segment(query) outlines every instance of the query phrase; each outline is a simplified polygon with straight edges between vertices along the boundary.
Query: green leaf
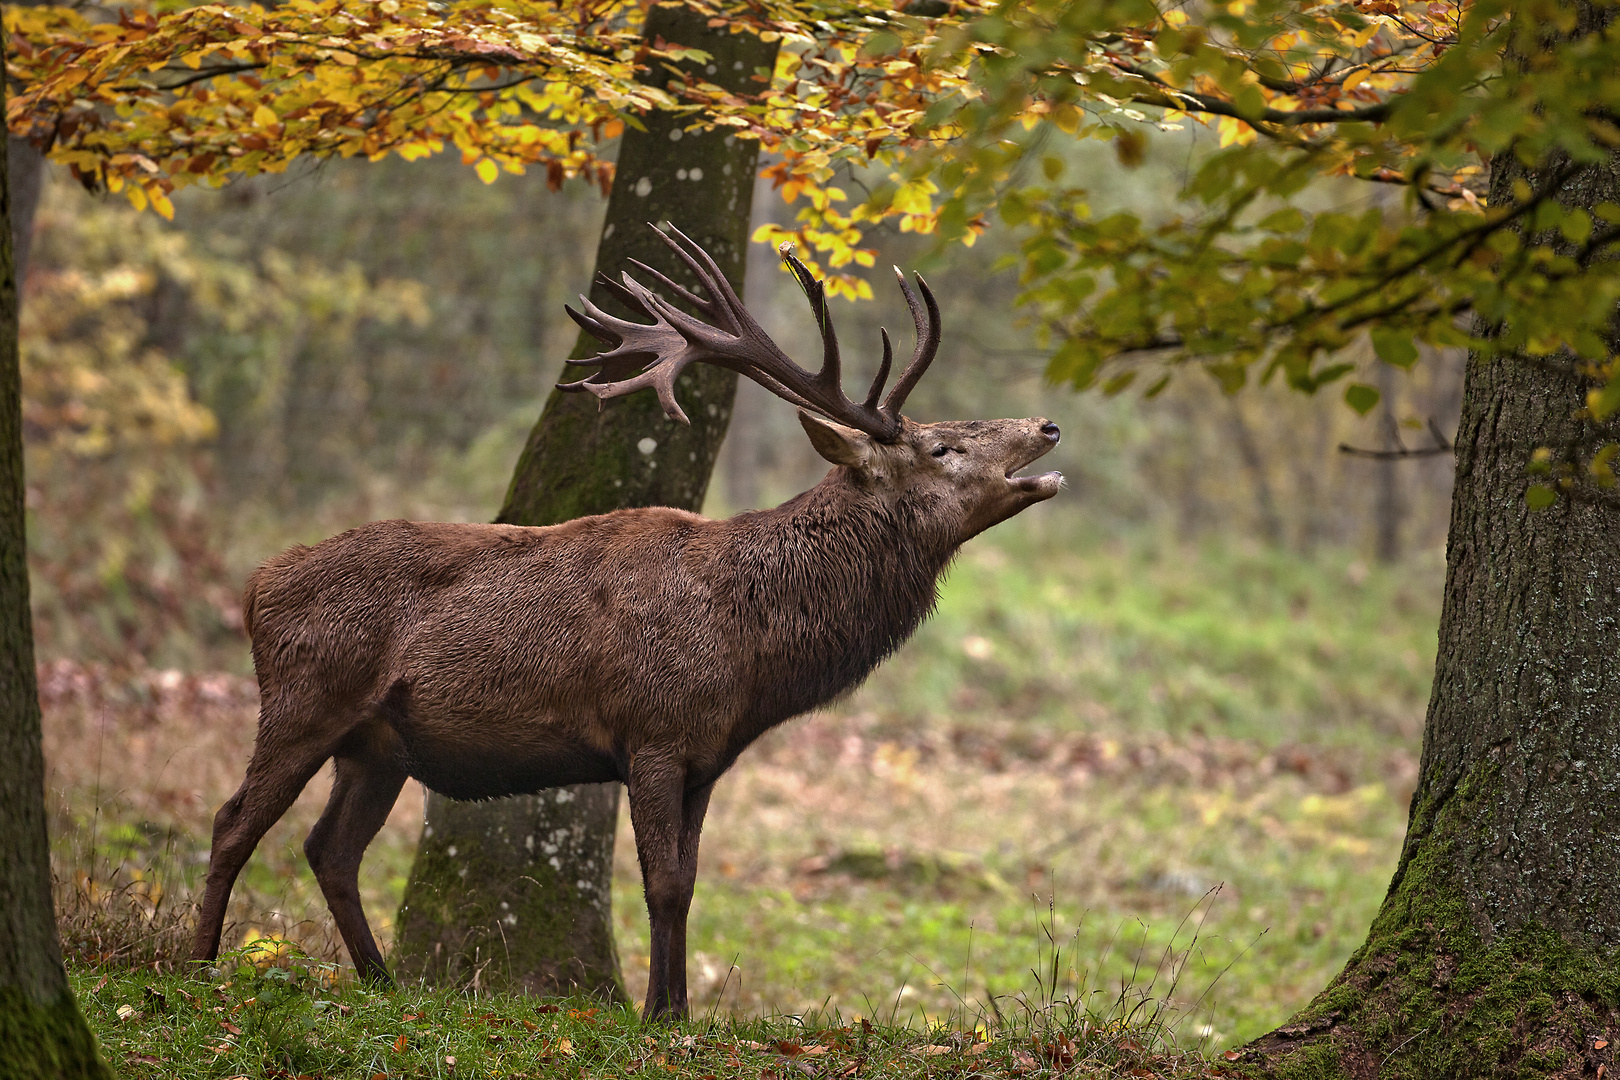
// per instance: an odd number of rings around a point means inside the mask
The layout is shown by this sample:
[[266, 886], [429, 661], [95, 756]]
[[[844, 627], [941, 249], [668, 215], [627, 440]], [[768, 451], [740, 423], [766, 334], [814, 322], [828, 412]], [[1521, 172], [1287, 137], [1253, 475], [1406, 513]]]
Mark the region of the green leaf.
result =
[[1585, 212], [1577, 208], [1572, 208], [1565, 215], [1560, 224], [1560, 229], [1564, 237], [1572, 243], [1581, 244], [1585, 242], [1593, 231], [1592, 221]]
[[1253, 83], [1246, 83], [1233, 97], [1233, 107], [1243, 119], [1258, 120], [1266, 108], [1265, 98], [1259, 86]]
[[1115, 396], [1129, 387], [1136, 377], [1136, 371], [1128, 370], [1111, 377], [1105, 381], [1102, 390], [1105, 396]]
[[1272, 213], [1260, 221], [1257, 226], [1260, 230], [1276, 233], [1293, 233], [1299, 231], [1305, 224], [1305, 215], [1298, 208], [1286, 207]]
[[1404, 370], [1411, 368], [1418, 358], [1418, 353], [1410, 332], [1395, 328], [1380, 327], [1372, 330], [1370, 334], [1375, 351], [1381, 360]]
[[1532, 510], [1540, 510], [1550, 506], [1557, 501], [1558, 496], [1555, 490], [1548, 485], [1536, 484], [1529, 487], [1526, 492], [1525, 499], [1527, 506]]
[[1374, 387], [1365, 384], [1353, 383], [1345, 388], [1344, 398], [1345, 402], [1360, 415], [1365, 416], [1378, 404], [1381, 396], [1379, 391]]

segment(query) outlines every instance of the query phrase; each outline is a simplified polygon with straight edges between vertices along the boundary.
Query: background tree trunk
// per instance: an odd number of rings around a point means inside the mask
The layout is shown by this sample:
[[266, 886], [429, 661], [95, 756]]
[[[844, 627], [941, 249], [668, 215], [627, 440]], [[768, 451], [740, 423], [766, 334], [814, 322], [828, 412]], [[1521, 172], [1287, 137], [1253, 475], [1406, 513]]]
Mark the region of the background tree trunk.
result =
[[[1404, 463], [1399, 458], [1373, 461], [1376, 487], [1374, 507], [1375, 529], [1375, 556], [1380, 563], [1393, 565], [1400, 557], [1400, 526], [1404, 511], [1400, 487], [1402, 478], [1399, 471]], [[1379, 409], [1386, 447], [1393, 450], [1400, 446], [1398, 425], [1394, 402], [1397, 387], [1394, 368], [1379, 362], [1376, 366], [1376, 380], [1380, 394]]]
[[[1526, 466], [1535, 447], [1570, 445], [1591, 434], [1583, 415], [1588, 383], [1553, 364], [1473, 358], [1466, 373], [1436, 674], [1407, 838], [1390, 890], [1365, 942], [1341, 973], [1298, 1017], [1248, 1048], [1244, 1058], [1274, 1075], [1456, 1077], [1612, 1074], [1620, 1035], [1620, 821], [1620, 646], [1620, 500], [1601, 488], [1537, 512], [1526, 508]], [[1564, 185], [1559, 198], [1582, 207], [1620, 200], [1620, 157], [1583, 169]], [[1492, 203], [1505, 202], [1517, 176], [1536, 182], [1508, 151], [1493, 162]], [[1592, 9], [1582, 8], [1583, 32], [1594, 30]]]
[[[434, 981], [508, 985], [539, 993], [584, 992], [623, 996], [611, 924], [611, 877], [620, 785], [583, 785], [484, 804], [457, 803], [430, 792], [423, 835], [398, 919], [397, 965], [402, 974]], [[685, 427], [665, 418], [653, 394], [633, 395], [600, 409], [594, 396], [553, 392], [522, 453], [498, 522], [541, 526], [626, 507], [663, 505], [699, 510], [731, 413], [736, 375], [708, 365], [695, 365], [682, 378], [679, 395], [693, 423]], [[626, 131], [596, 261], [597, 271], [617, 276], [633, 257], [684, 278], [646, 222], [671, 221], [711, 253], [741, 295], [758, 144], [718, 133], [683, 133], [680, 119], [654, 114], [644, 132]], [[654, 8], [646, 33], [712, 53], [703, 77], [732, 89], [751, 88], [754, 70], [773, 65], [777, 46], [748, 35], [715, 34], [688, 9]], [[600, 347], [583, 333], [572, 356], [589, 357]], [[592, 300], [611, 309], [617, 306], [593, 283]]]
[[34, 660], [25, 536], [25, 500], [18, 341], [18, 298], [10, 239], [10, 191], [5, 160], [0, 160], [0, 365], [0, 975], [0, 1073], [21, 1080], [109, 1076], [67, 985], [54, 919], [45, 818], [41, 721]]

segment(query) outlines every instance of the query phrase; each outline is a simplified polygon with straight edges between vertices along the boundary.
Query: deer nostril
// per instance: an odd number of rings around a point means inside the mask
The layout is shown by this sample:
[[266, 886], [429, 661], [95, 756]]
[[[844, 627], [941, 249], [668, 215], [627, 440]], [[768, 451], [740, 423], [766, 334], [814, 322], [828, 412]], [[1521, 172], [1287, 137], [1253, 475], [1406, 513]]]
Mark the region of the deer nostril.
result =
[[1040, 431], [1054, 443], [1059, 442], [1061, 433], [1059, 428], [1055, 423], [1047, 422], [1041, 426]]

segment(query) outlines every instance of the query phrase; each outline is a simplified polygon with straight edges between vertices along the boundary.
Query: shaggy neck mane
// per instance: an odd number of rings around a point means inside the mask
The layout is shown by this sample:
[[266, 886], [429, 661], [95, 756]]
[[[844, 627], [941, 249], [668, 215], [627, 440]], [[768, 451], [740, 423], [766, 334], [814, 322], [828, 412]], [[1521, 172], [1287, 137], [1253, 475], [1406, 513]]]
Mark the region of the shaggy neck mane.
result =
[[935, 606], [937, 580], [958, 548], [938, 514], [907, 495], [892, 503], [856, 484], [845, 469], [834, 470], [819, 485], [773, 510], [741, 515], [729, 522], [734, 528], [735, 599], [740, 625], [752, 636], [759, 720], [766, 727], [824, 703], [856, 687], [874, 667], [903, 643]]

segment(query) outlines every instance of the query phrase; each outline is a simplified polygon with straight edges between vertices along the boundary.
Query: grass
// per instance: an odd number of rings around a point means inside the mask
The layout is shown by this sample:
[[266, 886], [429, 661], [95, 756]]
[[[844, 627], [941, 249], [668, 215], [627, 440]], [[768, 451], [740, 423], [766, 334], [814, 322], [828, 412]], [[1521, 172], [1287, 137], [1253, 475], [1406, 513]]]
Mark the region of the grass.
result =
[[[927, 1038], [932, 1025], [999, 1028], [998, 1003], [1143, 992], [1178, 1019], [1170, 1037], [1213, 1054], [1270, 1028], [1322, 987], [1361, 940], [1388, 883], [1404, 828], [1432, 662], [1442, 568], [1432, 557], [1384, 570], [1331, 550], [1306, 558], [1232, 544], [1189, 547], [1129, 537], [1078, 539], [1018, 520], [971, 545], [947, 582], [937, 616], [851, 700], [766, 736], [716, 789], [691, 925], [694, 1008], [731, 1032], [763, 1016], [817, 1017], [818, 1032], [874, 1023], [901, 1042]], [[238, 782], [253, 735], [252, 682], [224, 675], [152, 672], [121, 679], [62, 663], [46, 672], [47, 746], [63, 907], [84, 928], [142, 919], [152, 941], [125, 949], [159, 964], [166, 917], [178, 928], [205, 861], [210, 814]], [[322, 775], [261, 847], [236, 889], [231, 942], [282, 933], [322, 957], [338, 956], [325, 909], [298, 850], [330, 783]], [[420, 826], [420, 791], [410, 784], [361, 873], [368, 913], [385, 941]], [[645, 922], [628, 824], [622, 825], [615, 879], [621, 955], [632, 994], [645, 985]], [[139, 1009], [117, 975], [97, 993]], [[438, 1016], [474, 1007], [459, 999], [432, 998]], [[581, 1072], [620, 1067], [621, 1059], [580, 1059]], [[781, 1076], [798, 1072], [778, 1054], [760, 1059]], [[106, 1026], [92, 1015], [103, 1037], [125, 1038], [134, 1028]], [[680, 1038], [738, 1040], [688, 1028]], [[69, 952], [94, 962], [95, 944]]]
[[845, 1017], [833, 1011], [751, 1018], [704, 1015], [676, 1025], [645, 1026], [633, 1009], [584, 1000], [543, 1002], [505, 994], [468, 995], [415, 988], [379, 991], [358, 984], [339, 965], [315, 960], [282, 942], [263, 941], [184, 974], [73, 975], [74, 988], [105, 1055], [123, 1077], [189, 1078], [448, 1077], [626, 1076], [645, 1070], [652, 1076], [712, 1080], [716, 1077], [859, 1077], [883, 1074], [950, 1077], [1062, 1072], [1079, 1076], [1207, 1076], [1208, 1059], [1199, 1046], [1177, 1046], [1170, 1026], [1150, 994], [1097, 990], [1077, 995], [1004, 998], [993, 1015], [958, 1014], [923, 1027]]

